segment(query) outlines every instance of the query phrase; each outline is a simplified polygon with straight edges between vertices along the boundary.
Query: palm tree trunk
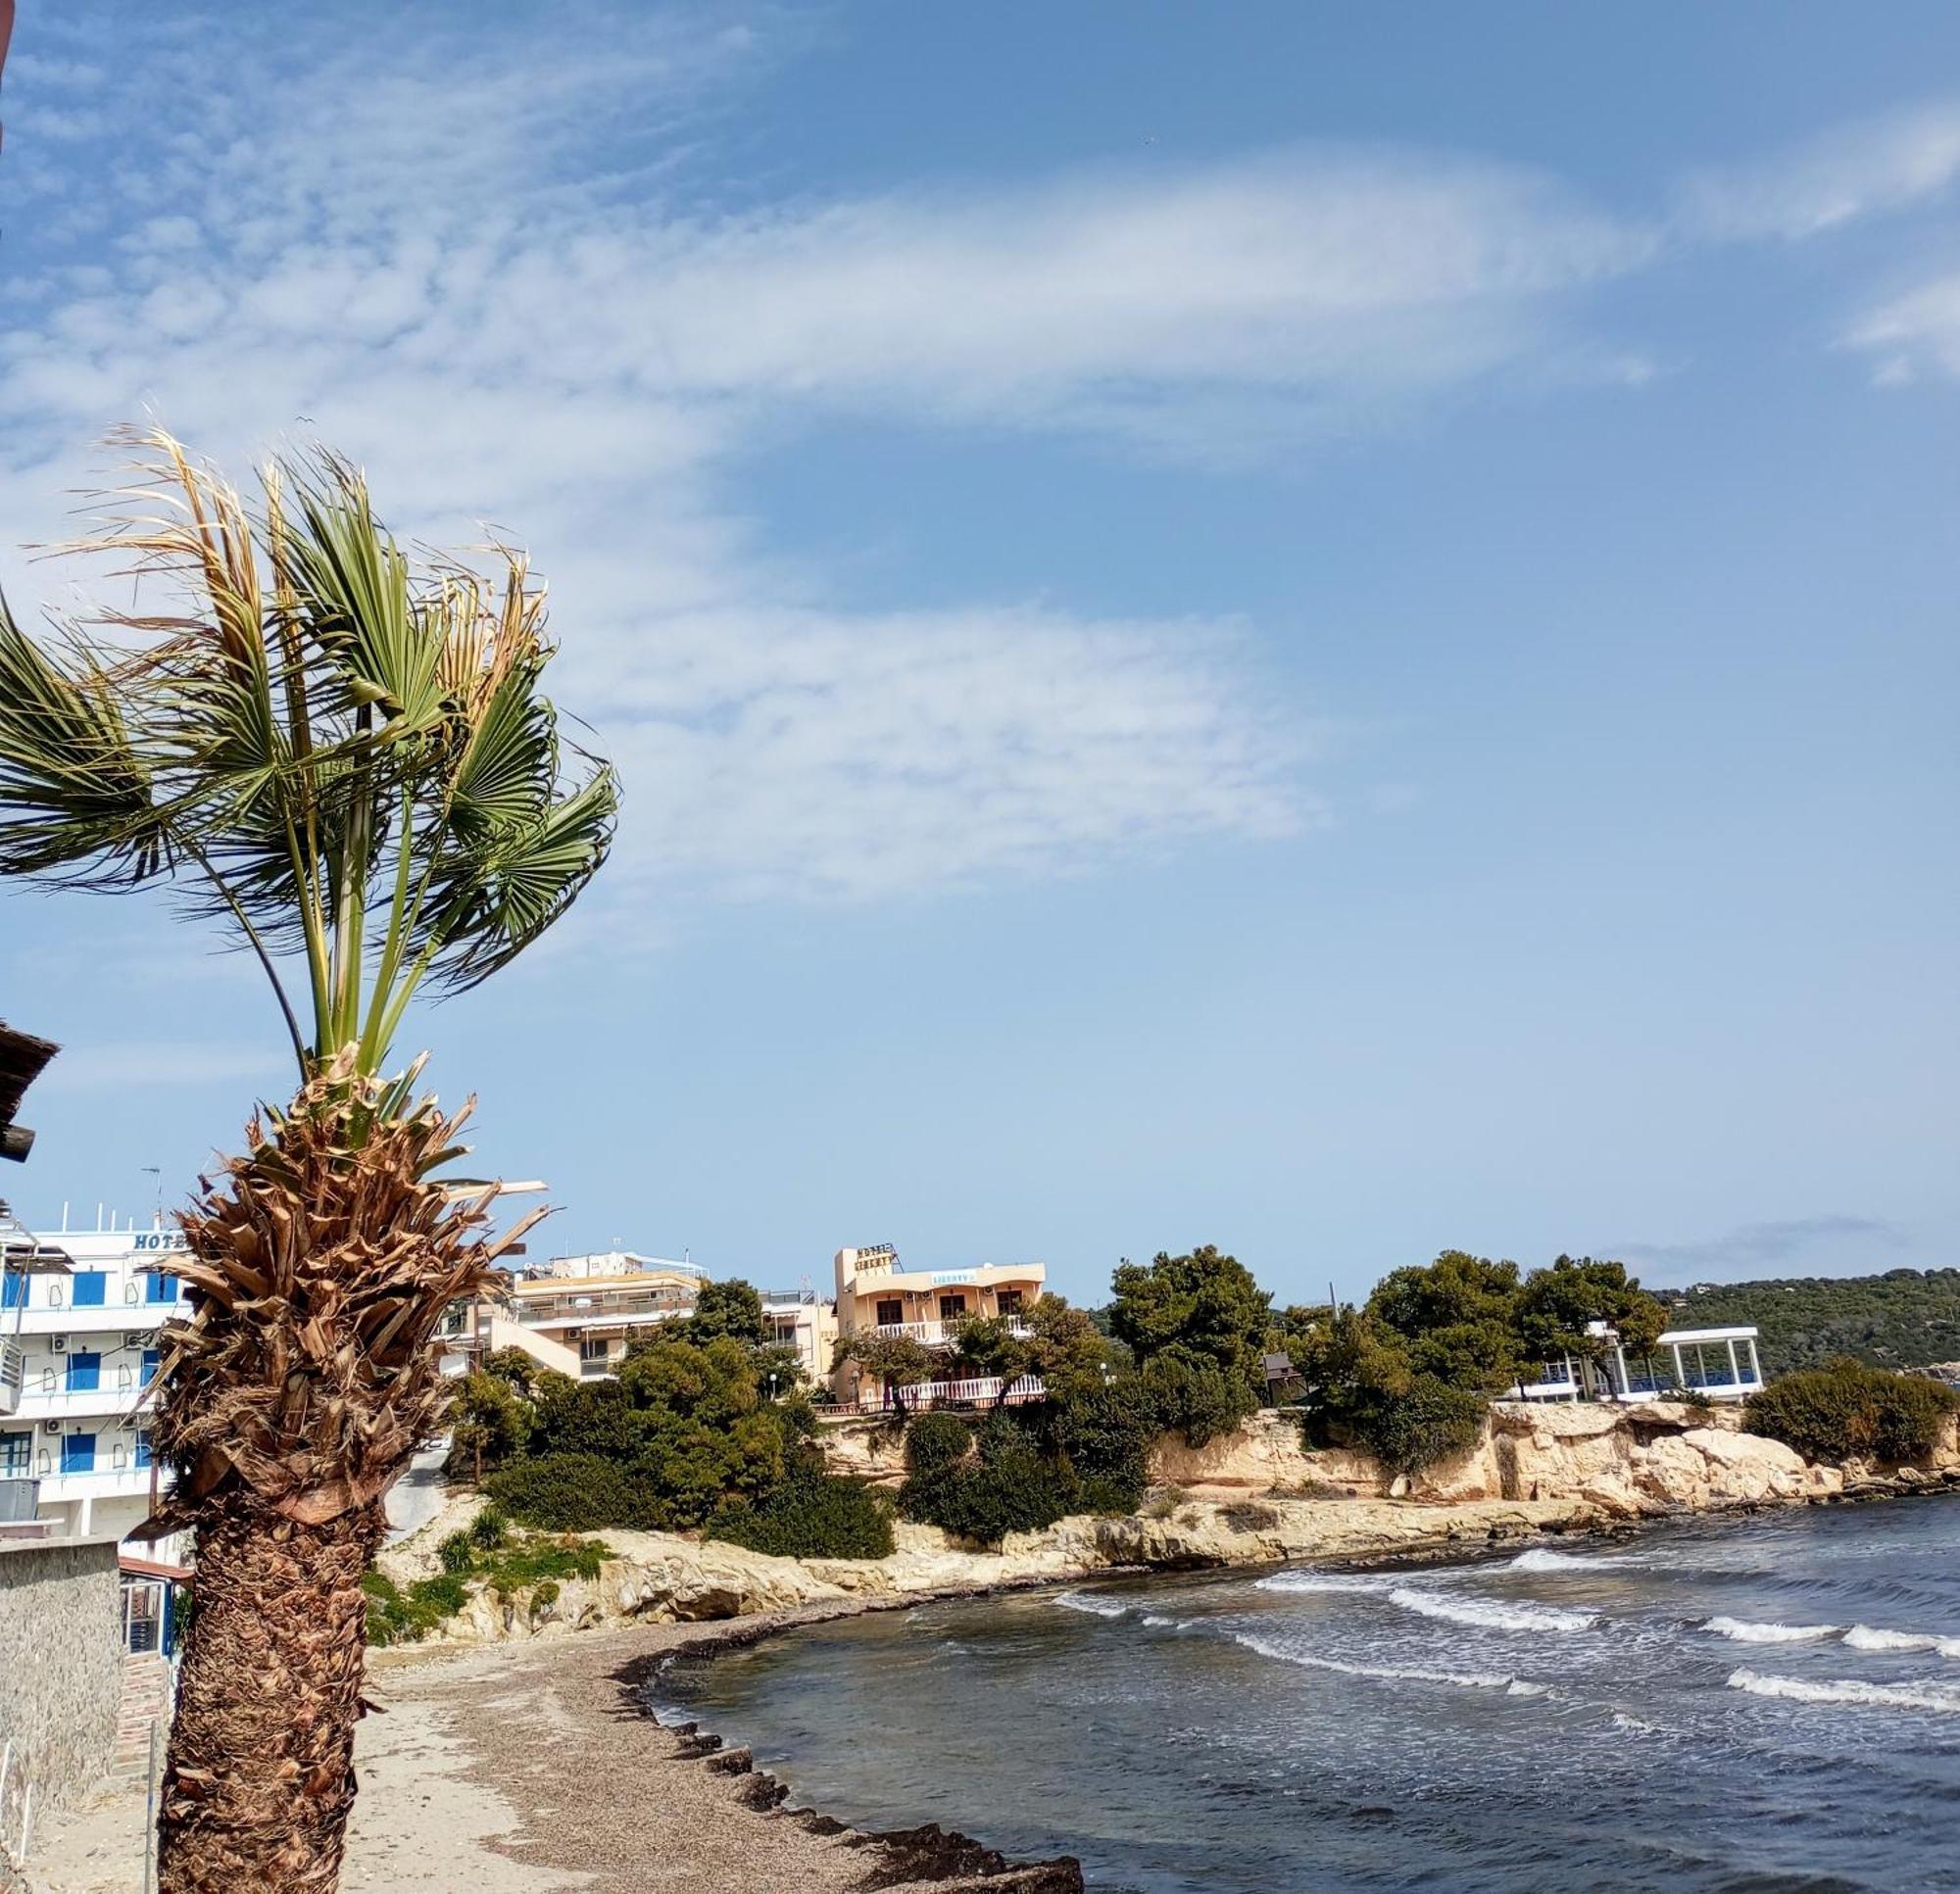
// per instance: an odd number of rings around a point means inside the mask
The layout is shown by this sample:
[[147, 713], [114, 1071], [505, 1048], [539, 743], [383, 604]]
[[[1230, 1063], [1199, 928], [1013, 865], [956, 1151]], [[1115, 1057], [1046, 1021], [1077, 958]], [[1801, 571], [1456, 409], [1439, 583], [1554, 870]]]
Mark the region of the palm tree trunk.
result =
[[242, 1495], [197, 1531], [192, 1622], [184, 1655], [159, 1818], [159, 1894], [329, 1894], [338, 1884], [347, 1820], [356, 1795], [352, 1752], [361, 1700], [367, 1605], [360, 1581], [386, 1530], [379, 1502], [351, 1509], [320, 1526], [288, 1519]]

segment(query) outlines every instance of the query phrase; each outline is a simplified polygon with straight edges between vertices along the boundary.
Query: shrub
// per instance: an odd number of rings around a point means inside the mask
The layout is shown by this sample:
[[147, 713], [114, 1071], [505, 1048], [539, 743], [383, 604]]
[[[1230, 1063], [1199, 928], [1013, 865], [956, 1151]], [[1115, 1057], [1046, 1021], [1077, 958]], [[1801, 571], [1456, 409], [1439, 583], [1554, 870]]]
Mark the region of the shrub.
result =
[[956, 1414], [935, 1410], [915, 1416], [906, 1427], [905, 1438], [906, 1467], [913, 1477], [927, 1478], [966, 1458], [974, 1446], [973, 1429]]
[[900, 1507], [908, 1517], [939, 1526], [953, 1535], [982, 1545], [998, 1545], [1007, 1532], [1039, 1530], [1069, 1514], [1078, 1502], [1079, 1490], [1071, 1475], [1022, 1440], [1012, 1440], [984, 1453], [980, 1463], [951, 1466], [930, 1477], [908, 1479], [900, 1492]]
[[441, 1620], [461, 1610], [468, 1595], [463, 1578], [449, 1574], [414, 1582], [404, 1592], [384, 1574], [371, 1570], [363, 1576], [362, 1585], [368, 1601], [367, 1642], [380, 1646], [416, 1641], [430, 1632]]
[[1147, 1485], [1149, 1456], [1157, 1429], [1140, 1377], [1130, 1374], [1085, 1386], [1054, 1405], [1050, 1425], [1054, 1445], [1087, 1488], [1092, 1484], [1117, 1504], [1111, 1509], [1127, 1512], [1139, 1505]]
[[1345, 1417], [1354, 1439], [1376, 1458], [1391, 1476], [1411, 1475], [1472, 1447], [1481, 1433], [1487, 1403], [1475, 1392], [1450, 1385], [1428, 1374], [1410, 1376], [1404, 1392], [1372, 1392], [1359, 1399]]
[[452, 1575], [466, 1575], [471, 1567], [475, 1549], [475, 1542], [470, 1531], [466, 1528], [448, 1534], [437, 1546], [437, 1557], [444, 1573]]
[[638, 1528], [653, 1525], [653, 1504], [617, 1463], [587, 1453], [555, 1453], [518, 1461], [486, 1478], [484, 1484], [514, 1520], [532, 1527], [559, 1531], [577, 1531], [606, 1527]]
[[499, 1506], [493, 1502], [482, 1507], [467, 1530], [474, 1547], [492, 1549], [503, 1544], [508, 1536], [510, 1523], [508, 1514]]
[[1960, 1396], [1937, 1383], [1866, 1366], [1851, 1357], [1839, 1357], [1824, 1367], [1784, 1376], [1746, 1402], [1744, 1424], [1750, 1432], [1785, 1442], [1811, 1460], [1838, 1462], [1858, 1455], [1895, 1464], [1920, 1459], [1935, 1445], [1948, 1417], [1960, 1406]]
[[1259, 1406], [1257, 1393], [1243, 1378], [1227, 1373], [1213, 1362], [1172, 1350], [1151, 1360], [1141, 1375], [1147, 1409], [1158, 1432], [1179, 1432], [1193, 1448], [1200, 1448], [1217, 1436], [1231, 1432]]
[[895, 1550], [890, 1500], [856, 1479], [801, 1472], [759, 1501], [735, 1498], [723, 1502], [706, 1526], [704, 1537], [722, 1540], [769, 1555], [796, 1558], [881, 1558]]

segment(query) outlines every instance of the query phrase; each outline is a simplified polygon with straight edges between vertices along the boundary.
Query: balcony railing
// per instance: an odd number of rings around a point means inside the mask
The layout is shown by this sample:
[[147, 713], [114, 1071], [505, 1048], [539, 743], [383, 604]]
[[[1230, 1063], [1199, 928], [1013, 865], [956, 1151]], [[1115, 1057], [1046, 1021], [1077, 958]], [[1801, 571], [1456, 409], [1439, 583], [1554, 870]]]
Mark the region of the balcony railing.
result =
[[[958, 1332], [965, 1322], [976, 1318], [970, 1314], [952, 1320], [882, 1324], [876, 1325], [873, 1333], [882, 1337], [902, 1337], [913, 1339], [929, 1347], [953, 1344], [956, 1340]], [[1007, 1333], [1024, 1339], [1035, 1333], [1026, 1323], [1016, 1318], [1007, 1318], [1006, 1323]]]
[[10, 1474], [0, 1477], [0, 1524], [15, 1524], [33, 1521], [37, 1515], [39, 1481], [32, 1478]]
[[[1004, 1382], [998, 1376], [935, 1382], [907, 1386], [900, 1390], [905, 1408], [914, 1412], [933, 1407], [971, 1407], [992, 1405], [1003, 1400]], [[856, 1402], [819, 1403], [820, 1412], [832, 1414], [896, 1412], [901, 1402], [888, 1390]], [[1025, 1376], [1005, 1384], [1004, 1404], [1014, 1405], [1045, 1399], [1047, 1393], [1041, 1377]]]
[[12, 1341], [0, 1341], [0, 1415], [11, 1415], [19, 1410], [24, 1389], [25, 1372], [24, 1351]]

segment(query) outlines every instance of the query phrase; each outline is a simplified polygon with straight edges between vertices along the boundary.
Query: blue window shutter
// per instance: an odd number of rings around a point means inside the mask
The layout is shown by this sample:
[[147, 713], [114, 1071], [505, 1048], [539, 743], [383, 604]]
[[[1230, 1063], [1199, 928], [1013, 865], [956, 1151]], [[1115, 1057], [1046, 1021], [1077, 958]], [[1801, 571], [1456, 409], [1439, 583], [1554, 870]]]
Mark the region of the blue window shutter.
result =
[[99, 1270], [74, 1272], [71, 1280], [71, 1306], [77, 1308], [105, 1306], [107, 1273]]
[[147, 1386], [155, 1377], [160, 1365], [160, 1349], [155, 1347], [143, 1348], [141, 1357], [140, 1385]]
[[61, 1465], [63, 1474], [86, 1473], [94, 1471], [96, 1435], [92, 1433], [72, 1433], [63, 1436]]
[[65, 1380], [68, 1391], [92, 1391], [99, 1388], [100, 1353], [88, 1351], [73, 1351], [68, 1355]]

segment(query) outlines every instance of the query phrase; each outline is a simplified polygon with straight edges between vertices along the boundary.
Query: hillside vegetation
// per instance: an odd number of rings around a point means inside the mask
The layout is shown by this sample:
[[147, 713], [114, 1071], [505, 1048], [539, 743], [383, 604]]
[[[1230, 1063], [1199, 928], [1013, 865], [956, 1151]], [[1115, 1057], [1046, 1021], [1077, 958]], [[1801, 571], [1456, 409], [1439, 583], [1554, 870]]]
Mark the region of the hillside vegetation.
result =
[[1960, 1270], [1894, 1270], [1882, 1275], [1844, 1279], [1773, 1279], [1660, 1292], [1674, 1326], [1696, 1327], [1756, 1324], [1764, 1372], [1771, 1377], [1823, 1366], [1835, 1358], [1849, 1356], [1874, 1365], [1903, 1369], [1960, 1360]]

